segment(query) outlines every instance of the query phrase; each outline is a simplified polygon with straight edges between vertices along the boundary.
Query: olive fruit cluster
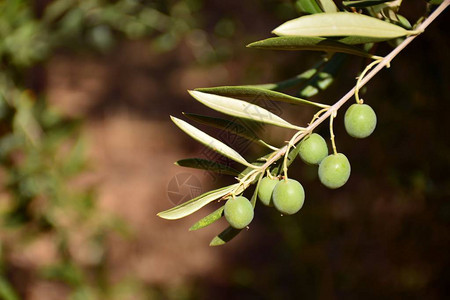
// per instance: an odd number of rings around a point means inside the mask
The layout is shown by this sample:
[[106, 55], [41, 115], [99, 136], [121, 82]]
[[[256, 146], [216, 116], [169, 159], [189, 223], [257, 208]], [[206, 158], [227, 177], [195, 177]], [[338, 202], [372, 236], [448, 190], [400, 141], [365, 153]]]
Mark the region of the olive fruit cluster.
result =
[[[349, 161], [345, 155], [341, 153], [329, 154], [327, 143], [319, 134], [313, 133], [301, 140], [299, 145], [298, 153], [301, 160], [310, 165], [319, 165], [318, 174], [320, 180], [322, 184], [331, 189], [335, 189], [341, 187], [348, 181], [351, 171], [351, 167]], [[283, 214], [290, 215], [297, 213], [302, 207], [304, 203], [305, 195], [303, 187], [299, 182], [293, 179], [279, 179], [271, 176], [261, 179], [257, 193], [260, 200], [265, 206], [274, 206], [277, 210]], [[364, 138], [369, 136], [374, 131], [377, 121], [376, 114], [368, 104], [352, 104], [345, 113], [344, 122], [347, 133], [351, 136], [357, 138]], [[226, 202], [224, 209], [224, 215], [231, 226], [237, 229], [242, 229], [249, 225], [253, 218], [254, 214], [253, 206], [247, 198], [240, 196], [239, 197], [231, 198]]]
[[343, 186], [347, 181], [350, 175], [351, 168], [348, 159], [342, 153], [328, 155], [328, 148], [325, 140], [320, 135], [313, 133], [300, 142], [299, 147], [299, 156], [305, 163], [319, 165], [318, 175], [320, 180], [326, 187], [334, 189]]
[[305, 195], [303, 187], [298, 181], [291, 179], [286, 179], [279, 180], [275, 178], [266, 177], [261, 180], [258, 192], [258, 197], [262, 203], [268, 206], [275, 206], [275, 208], [283, 214], [290, 215], [297, 213], [303, 206]]

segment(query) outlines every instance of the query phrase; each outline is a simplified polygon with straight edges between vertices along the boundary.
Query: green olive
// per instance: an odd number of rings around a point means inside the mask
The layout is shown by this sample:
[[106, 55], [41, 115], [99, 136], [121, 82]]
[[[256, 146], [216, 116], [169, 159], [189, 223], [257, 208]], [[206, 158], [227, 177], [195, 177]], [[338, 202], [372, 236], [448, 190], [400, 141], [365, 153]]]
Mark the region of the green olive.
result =
[[274, 188], [279, 181], [278, 178], [274, 178], [264, 177], [261, 181], [259, 186], [258, 193], [258, 197], [263, 204], [267, 206], [273, 206], [273, 202], [272, 197]]
[[305, 138], [300, 142], [299, 149], [299, 155], [301, 159], [305, 162], [309, 164], [319, 164], [328, 154], [328, 148], [325, 140], [318, 134], [314, 133], [309, 136]]
[[346, 156], [341, 153], [336, 154], [332, 154], [323, 159], [319, 166], [318, 174], [320, 180], [325, 186], [329, 188], [334, 189], [338, 188], [342, 186], [348, 181], [351, 171], [351, 167], [349, 162]]
[[294, 214], [299, 211], [302, 207], [304, 202], [305, 196], [304, 190], [301, 184], [297, 181], [292, 179], [282, 180], [275, 186], [273, 193], [273, 202], [276, 209], [282, 213], [289, 215]]
[[240, 196], [233, 199], [233, 198], [228, 199], [224, 207], [224, 213], [225, 217], [228, 222], [233, 228], [240, 229], [244, 228], [250, 224], [254, 216], [254, 210], [252, 205], [250, 201], [246, 198], [242, 196]]
[[365, 104], [352, 104], [348, 109], [345, 114], [344, 121], [345, 127], [348, 134], [353, 137], [358, 138], [363, 138], [367, 137], [372, 134], [375, 129], [377, 122], [377, 118], [375, 113], [373, 109], [369, 105]]

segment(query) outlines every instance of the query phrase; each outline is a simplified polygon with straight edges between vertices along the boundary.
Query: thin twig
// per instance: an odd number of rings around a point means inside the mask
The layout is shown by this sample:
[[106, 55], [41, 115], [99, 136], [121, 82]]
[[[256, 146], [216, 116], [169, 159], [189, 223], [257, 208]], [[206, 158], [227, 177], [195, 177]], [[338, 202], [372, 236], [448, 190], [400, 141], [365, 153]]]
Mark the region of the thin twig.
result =
[[[381, 60], [379, 64], [375, 67], [359, 82], [358, 87], [361, 88], [366, 84], [380, 71], [385, 67], [389, 67], [391, 61], [409, 44], [418, 36], [425, 31], [425, 30], [450, 4], [450, 0], [446, 0], [439, 5], [439, 6], [429, 17], [425, 19], [423, 23], [416, 29], [419, 34], [410, 36], [408, 37], [400, 44]], [[313, 122], [299, 135], [293, 140], [293, 144], [298, 143], [302, 138], [310, 133], [319, 125], [334, 113], [354, 95], [357, 87], [355, 86], [346, 94], [314, 122]], [[276, 152], [274, 156], [270, 159], [262, 166], [259, 168], [265, 169], [284, 155], [289, 147], [289, 145], [285, 145]]]

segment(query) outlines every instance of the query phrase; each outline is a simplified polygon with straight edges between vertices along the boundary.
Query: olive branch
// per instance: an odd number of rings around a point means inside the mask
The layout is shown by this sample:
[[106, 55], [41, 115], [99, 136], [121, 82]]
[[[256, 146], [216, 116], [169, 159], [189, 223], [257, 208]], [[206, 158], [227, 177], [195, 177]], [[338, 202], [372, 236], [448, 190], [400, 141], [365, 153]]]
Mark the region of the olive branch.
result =
[[[251, 163], [229, 146], [180, 119], [171, 117], [175, 124], [191, 137], [224, 156], [246, 166], [245, 170], [238, 174], [230, 168], [219, 163], [196, 158], [182, 160], [175, 163], [181, 166], [197, 168], [223, 173], [236, 175], [237, 183], [206, 193], [173, 208], [159, 213], [158, 216], [169, 220], [182, 218], [195, 212], [212, 201], [228, 199], [224, 205], [192, 226], [189, 230], [196, 230], [207, 226], [224, 216], [231, 225], [212, 240], [210, 245], [222, 245], [237, 235], [253, 218], [253, 211], [258, 197], [266, 204], [259, 193], [264, 178], [277, 181], [270, 185], [276, 208], [283, 213], [290, 214], [299, 210], [303, 204], [304, 198], [303, 187], [296, 181], [288, 179], [288, 168], [299, 153], [303, 141], [313, 133], [314, 129], [329, 118], [330, 136], [333, 152], [330, 156], [338, 156], [333, 128], [333, 121], [341, 107], [354, 96], [357, 104], [361, 106], [363, 102], [359, 95], [359, 90], [364, 86], [380, 71], [385, 67], [389, 68], [392, 60], [433, 22], [450, 4], [450, 0], [443, 1], [428, 17], [420, 19], [413, 28], [407, 29], [409, 22], [397, 14], [398, 7], [384, 6], [392, 13], [380, 20], [376, 11], [370, 9], [369, 1], [344, 1], [343, 4], [354, 11], [358, 8], [366, 9], [372, 16], [356, 13], [340, 12], [331, 0], [305, 0], [300, 3], [321, 4], [317, 6], [306, 6], [311, 14], [286, 22], [272, 32], [279, 36], [252, 43], [248, 47], [282, 50], [311, 50], [328, 52], [328, 56], [311, 69], [295, 77], [279, 83], [248, 86], [234, 86], [197, 89], [189, 92], [196, 100], [213, 109], [236, 118], [282, 127], [296, 131], [287, 144], [280, 148], [269, 145], [250, 132], [245, 130], [236, 133], [269, 148], [272, 152]], [[322, 74], [332, 74], [331, 69], [341, 57], [334, 53], [343, 53], [373, 59], [371, 63], [367, 65], [358, 78], [355, 86], [331, 106], [303, 99], [316, 94], [318, 90], [311, 89], [315, 85], [325, 88], [330, 84], [330, 77]], [[307, 127], [301, 127], [289, 122], [261, 107], [240, 99], [248, 99], [262, 94], [272, 100], [296, 104], [312, 105], [320, 109], [313, 117]], [[391, 52], [384, 57], [376, 56], [354, 45], [389, 41], [404, 38]], [[295, 182], [295, 208], [285, 209], [276, 203], [276, 189], [286, 191], [287, 185]], [[185, 114], [189, 119], [227, 130], [228, 120], [190, 114]], [[300, 84], [304, 84], [300, 94], [303, 98], [293, 96], [275, 91]], [[252, 184], [257, 184], [250, 201], [240, 195]], [[350, 175], [350, 166], [345, 158], [348, 165], [347, 176], [339, 185], [331, 187], [322, 181], [327, 187], [336, 188], [345, 183]], [[320, 159], [319, 176], [326, 157]], [[392, 14], [399, 20], [399, 25], [394, 24]]]

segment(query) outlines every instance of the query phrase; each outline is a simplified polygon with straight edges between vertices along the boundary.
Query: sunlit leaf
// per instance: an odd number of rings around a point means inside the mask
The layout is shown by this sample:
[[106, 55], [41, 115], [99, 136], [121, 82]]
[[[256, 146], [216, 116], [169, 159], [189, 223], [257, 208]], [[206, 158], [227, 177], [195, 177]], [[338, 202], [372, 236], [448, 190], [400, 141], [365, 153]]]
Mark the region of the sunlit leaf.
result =
[[201, 219], [189, 228], [189, 231], [193, 231], [206, 227], [220, 219], [223, 215], [224, 206], [222, 206], [210, 214], [205, 217]]
[[247, 166], [251, 165], [236, 151], [222, 142], [214, 138], [193, 126], [186, 122], [175, 117], [171, 116], [172, 121], [182, 130], [193, 138], [215, 151], [235, 161]]
[[338, 12], [339, 10], [333, 1], [334, 0], [317, 0], [322, 9], [325, 13], [329, 13]]
[[245, 138], [249, 140], [260, 144], [273, 150], [276, 148], [268, 144], [257, 136], [256, 132], [260, 126], [259, 122], [254, 122], [250, 120], [246, 120], [242, 122], [243, 124], [238, 123], [230, 120], [219, 118], [189, 113], [182, 113], [188, 118], [197, 122], [217, 128], [231, 133]]
[[343, 43], [336, 41], [336, 40], [319, 37], [295, 36], [284, 36], [282, 37], [276, 37], [263, 40], [252, 43], [246, 46], [249, 47], [276, 50], [306, 50], [330, 52], [340, 52], [365, 57], [372, 57], [374, 56], [359, 48]]
[[375, 18], [360, 14], [344, 12], [338, 12], [334, 13], [323, 13], [303, 16], [299, 18], [288, 21], [275, 29], [273, 33], [282, 36], [325, 36], [357, 36], [381, 38], [394, 38], [408, 35], [413, 33], [401, 27]]
[[229, 186], [228, 186], [205, 193], [199, 196], [177, 206], [168, 210], [158, 213], [157, 215], [162, 218], [170, 220], [179, 219], [189, 215], [197, 211], [206, 205], [225, 196], [238, 186], [238, 184], [234, 184]]
[[279, 92], [261, 88], [253, 86], [219, 86], [221, 87], [216, 87], [196, 89], [196, 90], [212, 94], [242, 99], [246, 100], [265, 99], [282, 102], [293, 104], [307, 104], [323, 108], [327, 106], [322, 104], [310, 101], [303, 99]]
[[220, 163], [204, 159], [198, 158], [191, 158], [187, 159], [184, 159], [180, 160], [175, 163], [176, 165], [184, 167], [200, 169], [214, 172], [216, 173], [235, 176], [239, 174], [239, 171], [236, 170], [226, 165], [220, 164]]
[[188, 91], [192, 96], [200, 102], [209, 107], [220, 112], [236, 117], [255, 121], [273, 125], [281, 127], [299, 130], [304, 129], [288, 122], [276, 115], [261, 107], [248, 102], [236, 99], [213, 94], [206, 93], [198, 91]]

